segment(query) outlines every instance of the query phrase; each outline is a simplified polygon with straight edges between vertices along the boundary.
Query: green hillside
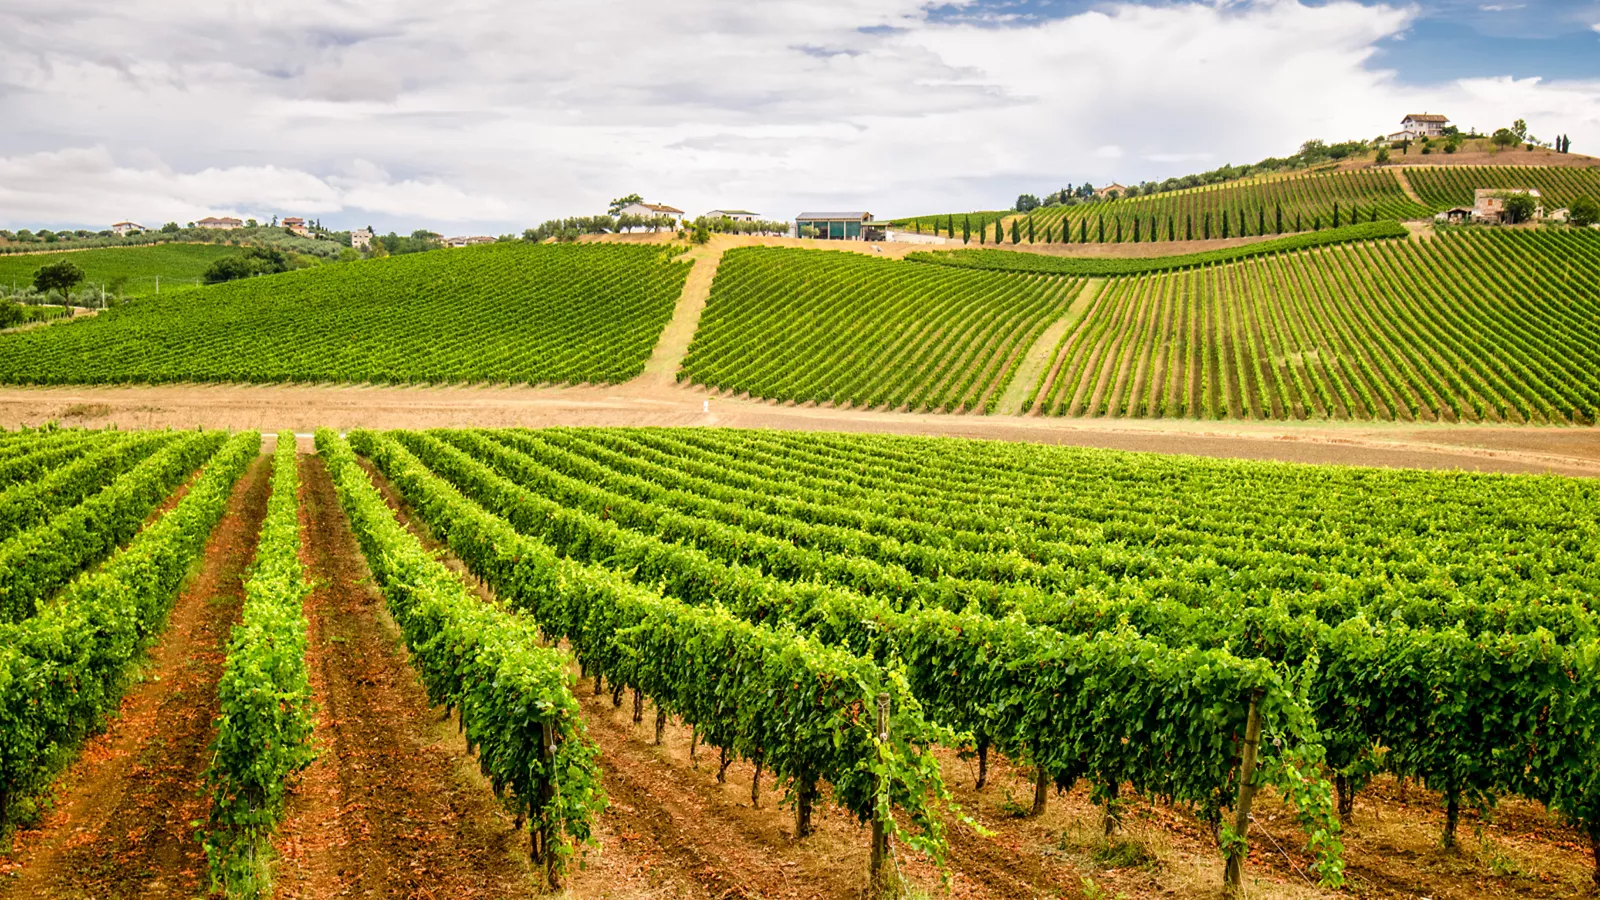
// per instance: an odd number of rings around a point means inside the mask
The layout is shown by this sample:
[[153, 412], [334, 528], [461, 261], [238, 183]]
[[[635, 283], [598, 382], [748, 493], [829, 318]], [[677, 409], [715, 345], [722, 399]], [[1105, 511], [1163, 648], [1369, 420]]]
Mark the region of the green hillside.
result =
[[86, 284], [107, 285], [107, 292], [114, 292], [119, 283], [126, 294], [140, 296], [155, 293], [158, 277], [163, 290], [195, 286], [204, 272], [217, 259], [237, 254], [240, 248], [219, 245], [173, 243], [121, 248], [106, 248], [43, 254], [0, 255], [0, 285], [23, 287], [31, 285], [36, 271], [42, 266], [63, 260], [71, 261], [85, 271]]
[[770, 399], [923, 410], [992, 409], [1025, 350], [1051, 321], [1062, 316], [1081, 285], [1077, 281], [965, 270], [874, 258], [854, 253], [758, 247], [730, 250], [723, 258], [702, 319], [678, 378]]
[[1551, 210], [1568, 206], [1579, 197], [1600, 201], [1600, 167], [1588, 168], [1523, 166], [1463, 167], [1409, 167], [1405, 170], [1407, 179], [1419, 196], [1434, 209], [1473, 205], [1475, 189], [1486, 188], [1506, 189], [1521, 188], [1539, 189], [1546, 208]]
[[670, 315], [690, 266], [671, 259], [661, 247], [607, 244], [556, 246], [516, 242], [320, 267], [139, 300], [90, 319], [0, 337], [0, 381], [16, 383], [88, 383], [210, 381], [277, 382], [615, 382], [637, 375]]
[[1065, 238], [1073, 242], [1123, 242], [1208, 239], [1302, 231], [1333, 226], [1376, 219], [1393, 221], [1425, 217], [1431, 210], [1409, 199], [1393, 172], [1386, 170], [1353, 170], [1254, 179], [1156, 194], [1073, 205], [1040, 208], [1030, 215], [1038, 239], [1064, 241], [1063, 223], [1067, 224]]
[[1085, 416], [1237, 418], [1319, 418], [1586, 423], [1600, 421], [1600, 234], [1588, 231], [1514, 231], [1464, 228], [1443, 230], [1434, 240], [1365, 242], [1182, 271], [1111, 280], [1063, 338], [1029, 402], [1047, 414]]
[[948, 266], [996, 271], [1084, 276], [1112, 276], [1190, 268], [1252, 257], [1354, 241], [1406, 237], [1410, 232], [1397, 222], [1380, 221], [1285, 236], [1240, 246], [1189, 254], [1149, 257], [1082, 257], [1054, 256], [1041, 253], [991, 249], [968, 249], [949, 251], [924, 251], [907, 254], [907, 260]]

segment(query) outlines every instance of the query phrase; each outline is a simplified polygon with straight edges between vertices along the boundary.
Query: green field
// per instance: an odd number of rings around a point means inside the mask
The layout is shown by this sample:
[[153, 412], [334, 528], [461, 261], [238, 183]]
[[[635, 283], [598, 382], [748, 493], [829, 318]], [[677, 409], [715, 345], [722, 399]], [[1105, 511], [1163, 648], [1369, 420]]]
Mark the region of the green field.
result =
[[1393, 173], [1381, 170], [1358, 170], [1264, 178], [1144, 196], [1037, 210], [1033, 213], [1036, 235], [1050, 227], [1053, 240], [1061, 241], [1065, 221], [1073, 242], [1120, 242], [1204, 239], [1293, 232], [1335, 225], [1336, 206], [1340, 224], [1350, 224], [1353, 214], [1358, 221], [1414, 219], [1426, 216], [1430, 210], [1408, 199]]
[[1487, 188], [1506, 189], [1537, 189], [1541, 192], [1543, 204], [1550, 211], [1568, 206], [1580, 197], [1600, 202], [1600, 166], [1585, 168], [1519, 166], [1495, 167], [1407, 167], [1405, 171], [1409, 182], [1420, 197], [1432, 207], [1440, 210], [1455, 206], [1473, 206], [1475, 189]]
[[1356, 241], [1406, 237], [1410, 232], [1397, 222], [1381, 221], [1285, 236], [1240, 246], [1189, 254], [1151, 257], [1071, 257], [992, 249], [968, 249], [948, 251], [923, 251], [907, 254], [907, 260], [948, 266], [995, 271], [1095, 277], [1126, 275], [1192, 268], [1253, 257]]
[[1069, 280], [973, 271], [872, 258], [856, 253], [757, 247], [731, 250], [723, 258], [698, 330], [684, 361], [680, 380], [778, 400], [921, 410], [990, 410], [1008, 383], [1021, 355], [1050, 321], [1063, 315], [1082, 284]]
[[671, 259], [660, 247], [606, 244], [559, 246], [519, 242], [321, 267], [186, 291], [179, 296], [145, 298], [87, 320], [0, 337], [0, 381], [15, 383], [233, 382], [616, 382], [638, 374], [673, 309], [689, 266]]
[[123, 293], [134, 296], [154, 295], [159, 279], [162, 292], [198, 284], [205, 270], [216, 260], [239, 253], [240, 248], [208, 244], [176, 244], [107, 248], [43, 254], [0, 255], [0, 284], [21, 288], [32, 284], [35, 272], [42, 266], [64, 260], [72, 262], [84, 270], [86, 277], [83, 287], [106, 285], [107, 294], [116, 294], [116, 285], [121, 284]]
[[1030, 402], [1045, 413], [1084, 416], [1239, 418], [1336, 418], [1593, 424], [1600, 417], [1600, 235], [1589, 231], [1535, 232], [1465, 228], [1445, 230], [1434, 240], [1366, 242], [1170, 273], [1112, 280], [1061, 341]]

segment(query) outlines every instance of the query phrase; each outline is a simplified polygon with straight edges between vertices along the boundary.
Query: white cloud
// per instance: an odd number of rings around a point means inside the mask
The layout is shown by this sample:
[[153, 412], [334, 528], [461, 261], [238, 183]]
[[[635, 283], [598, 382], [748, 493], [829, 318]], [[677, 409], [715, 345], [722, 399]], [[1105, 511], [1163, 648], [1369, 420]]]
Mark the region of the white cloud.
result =
[[101, 225], [121, 217], [186, 221], [210, 213], [311, 214], [335, 223], [404, 228], [447, 222], [476, 231], [514, 231], [552, 216], [590, 212], [631, 190], [693, 211], [733, 205], [783, 217], [810, 205], [864, 207], [884, 215], [978, 207], [1074, 181], [1131, 181], [1290, 152], [1306, 137], [1338, 139], [1387, 132], [1410, 107], [1447, 110], [1458, 122], [1486, 127], [1522, 116], [1537, 133], [1569, 133], [1583, 146], [1600, 146], [1600, 84], [1478, 79], [1418, 89], [1370, 68], [1375, 45], [1405, 33], [1416, 11], [1340, 0], [1312, 7], [1293, 0], [1110, 7], [1053, 21], [996, 20], [977, 8], [969, 21], [931, 21], [921, 0], [721, 0], [557, 2], [553, 0], [329, 2], [312, 18], [256, 6], [196, 0], [21, 0], [0, 7], [0, 30], [19, 51], [0, 55], [0, 225]]
[[1487, 4], [1478, 6], [1480, 11], [1494, 13], [1518, 10], [1524, 8], [1526, 4], [1518, 3], [1513, 4]]

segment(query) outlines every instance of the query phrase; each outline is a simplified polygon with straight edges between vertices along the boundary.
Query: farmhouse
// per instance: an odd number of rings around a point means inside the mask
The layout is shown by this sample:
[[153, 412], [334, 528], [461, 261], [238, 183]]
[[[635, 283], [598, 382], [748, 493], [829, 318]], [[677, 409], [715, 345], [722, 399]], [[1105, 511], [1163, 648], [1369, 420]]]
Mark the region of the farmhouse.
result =
[[369, 249], [374, 235], [370, 228], [353, 229], [350, 233], [351, 246], [356, 249], [365, 250]]
[[684, 215], [684, 211], [668, 205], [645, 203], [632, 203], [619, 210], [618, 215], [622, 216], [629, 215], [650, 218], [661, 216], [665, 216], [675, 220], [681, 220]]
[[232, 217], [205, 217], [196, 222], [197, 227], [218, 230], [230, 230], [241, 228], [244, 224], [242, 220]]
[[1537, 189], [1476, 189], [1475, 200], [1471, 215], [1473, 221], [1489, 223], [1501, 223], [1506, 199], [1514, 195], [1529, 195], [1535, 199], [1536, 205], [1533, 219], [1544, 218], [1544, 209], [1539, 202], [1541, 195]]
[[814, 228], [818, 239], [844, 240], [883, 240], [883, 229], [873, 224], [873, 216], [870, 212], [858, 211], [840, 212], [803, 212], [796, 218], [796, 235], [805, 238], [807, 229]]
[[129, 221], [124, 221], [111, 225], [111, 231], [116, 234], [119, 235], [142, 232], [146, 230], [143, 225]]
[[1448, 116], [1424, 113], [1422, 114], [1409, 114], [1403, 118], [1401, 130], [1388, 136], [1391, 142], [1418, 140], [1424, 137], [1433, 138], [1443, 136], [1444, 130], [1449, 124]]
[[703, 216], [707, 219], [727, 219], [733, 221], [757, 221], [760, 216], [756, 213], [744, 210], [719, 210], [709, 211]]
[[1095, 190], [1094, 195], [1100, 199], [1106, 199], [1114, 194], [1118, 197], [1126, 195], [1128, 188], [1116, 182]]
[[308, 234], [304, 219], [299, 217], [287, 217], [281, 220], [281, 225], [287, 228], [296, 235], [303, 236], [307, 236]]

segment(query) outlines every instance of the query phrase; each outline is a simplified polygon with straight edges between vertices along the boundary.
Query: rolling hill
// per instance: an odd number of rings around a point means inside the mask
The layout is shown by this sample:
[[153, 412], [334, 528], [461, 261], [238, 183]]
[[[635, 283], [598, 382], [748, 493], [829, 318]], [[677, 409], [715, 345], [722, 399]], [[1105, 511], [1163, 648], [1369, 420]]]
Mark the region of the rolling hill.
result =
[[135, 296], [155, 294], [159, 278], [163, 290], [195, 286], [207, 268], [217, 260], [241, 252], [237, 247], [209, 244], [172, 243], [128, 247], [91, 249], [50, 253], [0, 255], [0, 285], [23, 287], [31, 284], [38, 268], [65, 259], [84, 269], [87, 284], [108, 285], [107, 291], [112, 293], [119, 283], [124, 293]]
[[661, 247], [617, 244], [535, 245], [518, 242], [313, 268], [143, 299], [89, 319], [0, 337], [0, 381], [15, 383], [230, 382], [615, 382], [637, 375], [672, 311], [689, 267]]

